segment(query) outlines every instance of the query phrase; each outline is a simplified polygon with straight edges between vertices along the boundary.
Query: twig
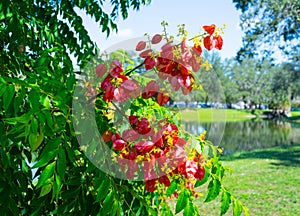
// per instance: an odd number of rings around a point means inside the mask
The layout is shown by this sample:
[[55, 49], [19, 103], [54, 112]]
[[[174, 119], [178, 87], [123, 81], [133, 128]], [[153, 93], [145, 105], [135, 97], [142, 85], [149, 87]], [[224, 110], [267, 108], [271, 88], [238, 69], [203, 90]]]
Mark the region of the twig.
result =
[[128, 76], [132, 73], [132, 72], [141, 67], [144, 65], [144, 62], [143, 62], [137, 66], [129, 71], [125, 74], [123, 75]]
[[128, 116], [121, 110], [119, 108], [113, 101], [111, 102], [116, 109], [121, 115], [127, 119], [128, 119]]

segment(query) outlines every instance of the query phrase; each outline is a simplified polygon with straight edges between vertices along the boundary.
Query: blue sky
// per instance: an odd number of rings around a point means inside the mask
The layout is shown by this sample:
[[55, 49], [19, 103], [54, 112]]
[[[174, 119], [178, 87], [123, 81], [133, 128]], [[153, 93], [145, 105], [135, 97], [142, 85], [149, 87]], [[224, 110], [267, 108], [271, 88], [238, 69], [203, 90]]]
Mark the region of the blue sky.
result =
[[225, 23], [227, 26], [225, 30], [223, 51], [219, 51], [222, 58], [227, 58], [234, 57], [236, 53], [242, 45], [242, 33], [239, 24], [239, 13], [235, 8], [231, 0], [179, 0], [152, 0], [152, 3], [148, 6], [143, 6], [140, 11], [129, 11], [129, 17], [124, 21], [121, 17], [116, 21], [119, 29], [118, 34], [113, 34], [106, 40], [106, 34], [102, 33], [98, 25], [90, 18], [82, 14], [85, 25], [93, 41], [97, 43], [100, 48], [105, 49], [119, 42], [129, 39], [143, 36], [145, 32], [151, 35], [162, 32], [162, 28], [160, 24], [163, 19], [169, 23], [168, 31], [172, 34], [176, 34], [176, 29], [178, 24], [186, 24], [186, 28], [189, 32], [191, 36], [197, 33], [202, 27], [204, 25], [216, 24], [218, 27]]

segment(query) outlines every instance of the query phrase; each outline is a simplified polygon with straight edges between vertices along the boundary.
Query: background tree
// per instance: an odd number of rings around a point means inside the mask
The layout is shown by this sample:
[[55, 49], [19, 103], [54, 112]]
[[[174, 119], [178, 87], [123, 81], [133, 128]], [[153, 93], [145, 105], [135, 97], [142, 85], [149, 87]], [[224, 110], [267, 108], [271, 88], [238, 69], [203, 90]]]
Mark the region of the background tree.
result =
[[299, 41], [300, 21], [300, 4], [298, 0], [285, 0], [281, 1], [273, 0], [260, 0], [256, 1], [252, 0], [233, 0], [237, 9], [241, 9], [242, 13], [240, 17], [242, 30], [244, 31], [245, 35], [243, 39], [244, 45], [238, 53], [239, 60], [248, 55], [253, 56], [259, 52], [263, 54], [271, 54], [275, 50], [271, 47], [278, 47], [286, 54], [288, 58], [295, 61], [299, 61], [299, 57], [300, 45]]
[[225, 99], [226, 103], [230, 109], [232, 104], [237, 102], [239, 99], [239, 95], [238, 88], [237, 84], [233, 81], [233, 77], [234, 73], [232, 69], [234, 65], [236, 63], [235, 59], [231, 58], [233, 59], [227, 59], [223, 62], [223, 66], [224, 78], [222, 83], [223, 89], [224, 87]]
[[208, 52], [204, 52], [204, 61], [210, 62], [208, 63], [211, 64], [211, 67], [207, 65], [201, 68], [200, 79], [203, 86], [203, 89], [205, 93], [205, 98], [204, 102], [206, 103], [210, 102], [211, 103], [224, 103], [225, 101], [224, 87], [223, 84], [225, 80], [224, 71], [221, 58], [217, 52], [213, 52], [209, 53]]
[[235, 63], [232, 68], [232, 80], [235, 84], [237, 86], [239, 99], [252, 106], [255, 106], [260, 104], [267, 103], [270, 98], [270, 84], [272, 73], [271, 75], [271, 70], [270, 63], [266, 61], [260, 61], [256, 59], [244, 59], [241, 64], [238, 62]]
[[278, 65], [276, 69], [272, 71], [274, 72], [273, 76], [271, 88], [272, 90], [272, 105], [278, 108], [283, 109], [289, 112], [289, 109], [293, 102], [300, 95], [299, 88], [300, 79], [300, 75], [299, 71], [295, 65], [291, 63], [283, 63], [279, 65]]

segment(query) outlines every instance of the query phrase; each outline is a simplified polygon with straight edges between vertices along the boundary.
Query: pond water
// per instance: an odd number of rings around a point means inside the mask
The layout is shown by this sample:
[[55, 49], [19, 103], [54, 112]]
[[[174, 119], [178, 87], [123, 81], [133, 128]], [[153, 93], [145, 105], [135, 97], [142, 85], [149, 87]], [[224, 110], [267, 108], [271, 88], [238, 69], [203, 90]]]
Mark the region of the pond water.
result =
[[300, 142], [300, 125], [287, 122], [267, 120], [256, 121], [250, 120], [252, 121], [226, 122], [213, 122], [209, 123], [199, 122], [183, 122], [182, 124], [184, 129], [195, 135], [200, 134], [206, 129], [207, 133], [206, 138], [211, 141], [216, 145], [218, 145], [223, 148], [225, 154], [229, 154], [238, 151], [247, 151], [277, 146], [299, 144]]

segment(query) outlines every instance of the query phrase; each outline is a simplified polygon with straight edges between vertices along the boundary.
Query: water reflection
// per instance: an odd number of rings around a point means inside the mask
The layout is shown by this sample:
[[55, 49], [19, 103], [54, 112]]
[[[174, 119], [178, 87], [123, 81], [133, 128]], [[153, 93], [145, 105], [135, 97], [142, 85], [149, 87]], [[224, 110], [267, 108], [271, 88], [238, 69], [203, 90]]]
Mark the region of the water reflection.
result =
[[237, 151], [245, 151], [283, 145], [300, 144], [300, 125], [288, 123], [289, 122], [273, 121], [266, 121], [251, 121], [229, 122], [214, 122], [210, 123], [196, 122], [183, 122], [183, 127], [188, 131], [193, 134], [199, 134], [206, 130], [207, 130], [207, 139], [211, 141], [215, 144], [220, 146], [224, 148], [225, 154], [231, 153]]

